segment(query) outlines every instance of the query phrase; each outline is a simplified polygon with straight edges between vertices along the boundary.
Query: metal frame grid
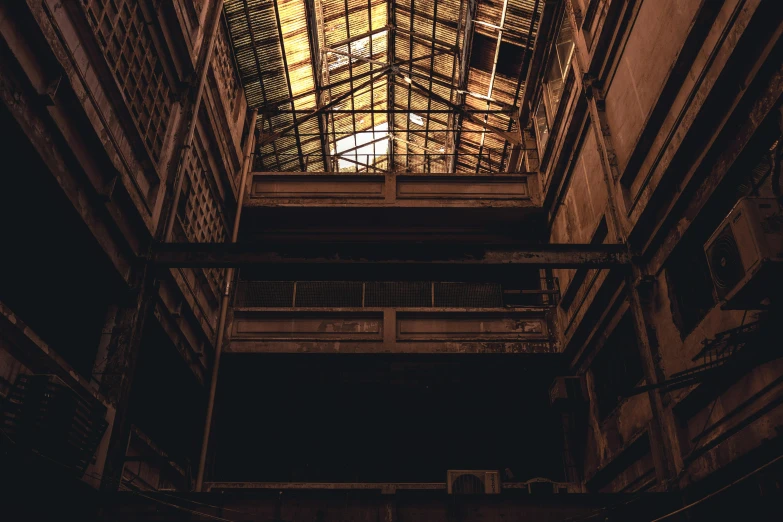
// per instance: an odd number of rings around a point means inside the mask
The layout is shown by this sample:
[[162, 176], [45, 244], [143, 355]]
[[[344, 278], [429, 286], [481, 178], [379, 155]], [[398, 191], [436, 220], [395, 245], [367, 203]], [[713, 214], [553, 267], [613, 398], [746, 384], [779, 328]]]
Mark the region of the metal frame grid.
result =
[[[444, 172], [503, 172], [508, 159], [509, 143], [519, 143], [512, 116], [521, 97], [526, 70], [543, 2], [539, 0], [227, 0], [226, 17], [250, 108], [259, 108], [261, 135], [255, 169], [269, 171], [318, 171], [349, 170], [434, 172], [432, 165]], [[505, 64], [498, 68], [499, 57], [513, 57], [512, 75]], [[356, 141], [357, 136], [382, 127], [381, 131], [364, 140]]]

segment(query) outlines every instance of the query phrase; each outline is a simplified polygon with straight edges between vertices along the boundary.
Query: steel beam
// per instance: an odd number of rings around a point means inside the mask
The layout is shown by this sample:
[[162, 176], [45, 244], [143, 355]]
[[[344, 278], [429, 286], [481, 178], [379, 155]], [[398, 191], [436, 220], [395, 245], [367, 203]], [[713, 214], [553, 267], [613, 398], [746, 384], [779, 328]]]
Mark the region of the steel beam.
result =
[[353, 54], [349, 52], [341, 51], [331, 48], [325, 48], [320, 51], [322, 55], [323, 54], [331, 53], [347, 57], [353, 60], [357, 60], [376, 65], [383, 67], [389, 66], [386, 62], [383, 62], [369, 58]]
[[[515, 106], [519, 101], [519, 97], [532, 52], [531, 40], [539, 8], [539, 0], [536, 0], [531, 17], [530, 24], [525, 41], [522, 62], [518, 76], [514, 99]], [[518, 124], [517, 131], [522, 138], [522, 144], [514, 146], [513, 145], [506, 171], [513, 171], [517, 164], [522, 150], [524, 149], [524, 128]], [[518, 112], [509, 122], [507, 129], [511, 133], [515, 118], [518, 119]], [[501, 159], [501, 167], [505, 158], [508, 147], [508, 143], [504, 143], [503, 156]]]
[[[442, 97], [431, 91], [424, 86], [409, 78], [404, 80], [420, 92], [441, 103], [450, 107], [461, 114], [465, 118], [486, 130], [493, 132], [513, 144], [518, 145], [522, 143], [520, 137], [488, 124], [480, 118], [467, 111], [463, 106], [454, 103], [447, 99]], [[396, 73], [401, 77], [405, 78], [404, 73]]]
[[445, 51], [451, 54], [456, 54], [460, 51], [457, 46], [436, 38], [432, 36], [426, 35], [400, 27], [396, 27], [395, 30], [401, 33], [412, 37], [417, 40], [425, 42], [428, 44], [433, 44], [433, 51], [435, 46], [439, 46], [439, 50]]
[[[463, 43], [459, 63], [457, 82], [457, 103], [464, 104], [467, 90], [470, 59], [474, 32], [473, 23], [477, 8], [477, 0], [467, 0], [465, 15]], [[451, 163], [449, 171], [456, 172], [457, 156], [460, 141], [463, 113], [456, 113], [452, 120], [452, 126], [450, 130], [454, 131], [449, 137], [446, 148], [451, 148]]]
[[[307, 0], [305, 3], [305, 9], [307, 17], [307, 26], [310, 43], [310, 50], [311, 64], [315, 89], [315, 93], [316, 109], [320, 109], [323, 104], [323, 66], [319, 49], [319, 40], [318, 35], [322, 28], [318, 26], [317, 8], [314, 0]], [[327, 133], [328, 124], [323, 114], [318, 116], [319, 138], [322, 154], [322, 162], [325, 170], [331, 170], [329, 158], [329, 153]], [[292, 103], [292, 110], [295, 105]], [[293, 99], [293, 94], [289, 97]], [[279, 110], [274, 112], [279, 113]]]
[[522, 246], [445, 245], [434, 242], [429, 244], [411, 243], [350, 243], [308, 244], [306, 248], [299, 244], [239, 243], [177, 243], [159, 244], [154, 247], [149, 260], [156, 265], [168, 267], [233, 267], [247, 265], [277, 265], [286, 264], [309, 265], [394, 265], [399, 267], [422, 264], [435, 265], [476, 265], [489, 267], [503, 265], [524, 265], [569, 268], [583, 267], [598, 268], [608, 268], [630, 264], [631, 258], [625, 245], [619, 244], [594, 245], [590, 244], [557, 244]]
[[[279, 39], [281, 55], [283, 63], [285, 76], [289, 97], [293, 98], [293, 93], [289, 67], [287, 59], [287, 52], [285, 48], [285, 40], [283, 36], [282, 26], [279, 11], [278, 2], [272, 2]], [[298, 151], [300, 168], [306, 170], [305, 166], [301, 140], [299, 133], [297, 117], [296, 112], [292, 113], [293, 125], [293, 129], [295, 134], [297, 151]], [[316, 109], [319, 109], [318, 98], [316, 95]]]
[[297, 121], [297, 123], [275, 132], [267, 135], [258, 140], [258, 148], [273, 142], [280, 137], [286, 134], [298, 126], [312, 118], [329, 111], [331, 108], [365, 88], [370, 87], [377, 80], [389, 73], [388, 66], [382, 70], [380, 70], [378, 75], [371, 78], [366, 82], [331, 100], [329, 103], [310, 113]]
[[[401, 113], [402, 114], [407, 114], [412, 112], [418, 114], [451, 114], [455, 111], [452, 109], [416, 109], [393, 108], [389, 109], [357, 109], [353, 110], [347, 109], [340, 109], [330, 110], [329, 113], [334, 114], [371, 114], [369, 113], [381, 114], [389, 112], [393, 114]], [[308, 114], [312, 112], [312, 109], [272, 109], [270, 110], [265, 110], [264, 114], [268, 116], [272, 115], [289, 114]], [[512, 109], [490, 109], [489, 111], [478, 109], [465, 109], [466, 112], [480, 114], [510, 114], [516, 111]], [[362, 133], [368, 131], [358, 131]]]
[[389, 25], [371, 30], [361, 34], [350, 37], [332, 44], [331, 47], [334, 48], [340, 47], [346, 45], [364, 38], [370, 37], [388, 30], [393, 29]]

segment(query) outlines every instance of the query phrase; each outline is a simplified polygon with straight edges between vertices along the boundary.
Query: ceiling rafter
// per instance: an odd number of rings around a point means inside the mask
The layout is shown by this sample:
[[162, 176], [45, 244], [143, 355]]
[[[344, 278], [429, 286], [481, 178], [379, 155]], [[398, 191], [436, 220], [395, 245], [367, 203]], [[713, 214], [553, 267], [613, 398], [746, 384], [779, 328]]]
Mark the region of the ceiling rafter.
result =
[[[424, 35], [415, 31], [411, 31], [404, 28], [395, 27], [395, 30], [405, 35], [412, 36], [414, 39], [428, 43], [432, 43], [440, 47], [440, 50], [452, 53], [457, 53], [458, 51], [457, 45], [452, 45], [442, 40], [435, 38], [435, 36], [430, 36]], [[433, 24], [433, 33], [435, 32], [436, 24]]]
[[[444, 151], [445, 157], [437, 166], [440, 171], [483, 172], [488, 167], [484, 157], [491, 150], [491, 170], [496, 171], [507, 165], [509, 144], [522, 142], [511, 111], [524, 93], [524, 72], [529, 47], [535, 36], [541, 0], [311, 0], [226, 0], [226, 17], [249, 108], [259, 108], [262, 132], [257, 156], [267, 170], [312, 170], [312, 159], [323, 162], [324, 170], [374, 170], [366, 165], [350, 165], [342, 160], [333, 162], [346, 150], [368, 154], [368, 164], [393, 170], [426, 169], [419, 158], [404, 155]], [[378, 144], [388, 138], [388, 156]], [[516, 50], [514, 63], [504, 59]], [[380, 134], [366, 134], [376, 128]]]
[[[539, 8], [539, 0], [535, 0], [535, 2], [527, 34], [524, 43], [522, 63], [518, 77], [514, 99], [514, 105], [518, 105], [520, 95], [532, 52], [531, 42], [534, 28]], [[518, 155], [521, 149], [524, 145], [524, 137], [522, 137], [523, 129], [517, 127], [517, 131], [523, 139], [523, 144], [513, 147], [506, 170], [512, 168], [516, 168], [517, 160], [515, 153]], [[501, 161], [503, 165], [508, 149], [508, 143], [504, 143], [504, 146]], [[515, 122], [516, 113], [510, 120], [508, 126], [508, 131], [510, 132]]]
[[[305, 0], [305, 5], [307, 17], [307, 26], [310, 45], [310, 53], [315, 89], [316, 110], [321, 109], [323, 105], [323, 88], [322, 69], [323, 65], [319, 48], [320, 44], [318, 34], [321, 29], [318, 20], [316, 5], [314, 0]], [[318, 123], [323, 166], [326, 171], [331, 171], [331, 163], [327, 160], [329, 153], [325, 129], [324, 114], [318, 115]]]
[[[397, 32], [396, 15], [396, 0], [391, 0], [387, 9], [387, 25], [390, 29], [387, 35], [387, 59], [391, 71], [393, 65], [396, 61], [396, 36]], [[394, 135], [395, 129], [395, 123], [392, 111], [395, 106], [395, 87], [394, 82], [387, 80], [387, 98], [386, 102], [387, 106], [387, 125], [390, 135]], [[393, 140], [390, 140], [388, 146], [388, 167], [390, 171], [395, 171], [395, 144]]]
[[490, 131], [506, 139], [510, 142], [518, 145], [521, 141], [519, 137], [491, 125], [470, 113], [461, 106], [453, 103], [412, 80], [409, 84], [412, 88], [415, 88], [421, 92], [450, 107], [462, 114], [465, 118], [489, 131]]
[[[493, 63], [487, 93], [487, 99], [491, 99], [493, 95], [493, 91], [501, 45], [503, 40], [503, 35], [504, 27], [508, 5], [508, 0], [503, 0], [503, 4], [499, 26], [495, 26], [497, 33]], [[482, 134], [480, 140], [478, 161], [476, 163], [476, 167], [475, 171], [477, 175], [481, 168], [482, 153], [485, 145], [486, 134]], [[488, 122], [489, 113], [482, 118], [485, 123]], [[487, 101], [486, 107], [488, 111], [491, 103]], [[502, 164], [500, 168], [502, 169]]]
[[368, 31], [345, 39], [331, 44], [331, 47], [336, 48], [349, 44], [367, 37], [371, 37], [375, 35], [380, 34], [392, 28], [388, 24], [382, 27], [373, 29]]
[[[473, 21], [477, 8], [477, 0], [467, 0], [465, 18], [462, 52], [459, 65], [458, 90], [457, 104], [464, 105], [467, 94], [467, 89], [470, 59], [474, 32]], [[458, 112], [455, 116], [454, 128], [456, 132], [453, 135], [453, 149], [451, 163], [449, 170], [456, 173], [457, 165], [457, 158], [460, 142], [463, 114]]]
[[[406, 170], [410, 170], [410, 147], [412, 146], [410, 132], [411, 119], [409, 116], [406, 120], [406, 159], [405, 164]], [[414, 53], [414, 38], [413, 34], [414, 30], [414, 17], [412, 13], [409, 17], [410, 22], [408, 35], [409, 39], [408, 49], [409, 53], [409, 58], [413, 59]], [[408, 85], [407, 105], [410, 109], [412, 100], [412, 86]], [[413, 75], [413, 62], [409, 62], [408, 74]], [[414, 11], [415, 4], [415, 0], [410, 0], [411, 11]], [[425, 138], [427, 134], [425, 131]]]
[[[280, 19], [280, 15], [277, 1], [273, 0], [272, 5], [273, 5], [278, 33], [280, 40], [280, 44], [282, 59], [284, 67], [287, 90], [288, 88], [289, 97], [293, 98], [293, 93], [291, 84], [290, 73], [287, 60], [285, 46], [285, 39], [283, 38], [282, 25]], [[297, 118], [295, 113], [292, 113], [297, 150], [299, 155], [299, 161], [300, 167], [303, 171], [306, 170], [299, 132]], [[294, 104], [292, 102], [292, 109]]]
[[378, 79], [385, 76], [389, 72], [388, 68], [379, 72], [381, 73], [358, 86], [353, 87], [347, 92], [335, 98], [320, 108], [303, 117], [295, 124], [273, 133], [261, 136], [258, 141], [259, 145], [262, 146], [272, 142], [294, 129], [297, 126], [312, 118], [329, 110], [346, 99], [353, 96], [360, 91], [372, 85]]

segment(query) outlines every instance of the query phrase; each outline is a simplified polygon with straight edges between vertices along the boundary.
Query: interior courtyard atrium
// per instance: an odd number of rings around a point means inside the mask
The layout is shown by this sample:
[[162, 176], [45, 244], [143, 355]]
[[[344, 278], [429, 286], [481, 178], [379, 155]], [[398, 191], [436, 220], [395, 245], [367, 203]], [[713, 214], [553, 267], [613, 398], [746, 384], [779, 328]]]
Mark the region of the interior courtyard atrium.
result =
[[0, 521], [461, 522], [780, 521], [783, 510], [783, 8], [782, 0], [0, 0]]

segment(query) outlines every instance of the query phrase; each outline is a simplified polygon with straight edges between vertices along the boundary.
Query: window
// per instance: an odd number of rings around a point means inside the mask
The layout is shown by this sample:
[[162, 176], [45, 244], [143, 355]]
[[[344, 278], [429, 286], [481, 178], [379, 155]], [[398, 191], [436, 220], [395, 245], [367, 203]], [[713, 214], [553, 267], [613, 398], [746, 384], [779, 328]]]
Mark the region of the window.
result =
[[564, 12], [554, 45], [550, 53], [549, 60], [546, 71], [542, 93], [534, 115], [540, 155], [544, 152], [549, 135], [550, 128], [553, 127], [555, 117], [564, 91], [565, 81], [569, 71], [571, 58], [574, 50], [573, 30]]
[[539, 153], [543, 154], [549, 135], [549, 127], [546, 113], [546, 109], [543, 100], [540, 100], [534, 115], [539, 148]]
[[634, 388], [643, 377], [643, 371], [636, 334], [629, 311], [620, 321], [610, 335], [591, 365], [591, 371], [593, 378], [596, 399], [598, 408], [599, 418], [604, 419], [616, 408], [625, 394]]
[[667, 264], [666, 273], [672, 305], [672, 317], [683, 338], [689, 334], [715, 305], [715, 299], [713, 293], [713, 285], [703, 247], [703, 241], [689, 239], [680, 242]]
[[545, 80], [545, 86], [548, 98], [551, 116], [553, 120], [562, 96], [564, 84], [569, 68], [574, 48], [573, 33], [570, 25], [564, 13], [556, 41], [551, 53], [547, 74]]

